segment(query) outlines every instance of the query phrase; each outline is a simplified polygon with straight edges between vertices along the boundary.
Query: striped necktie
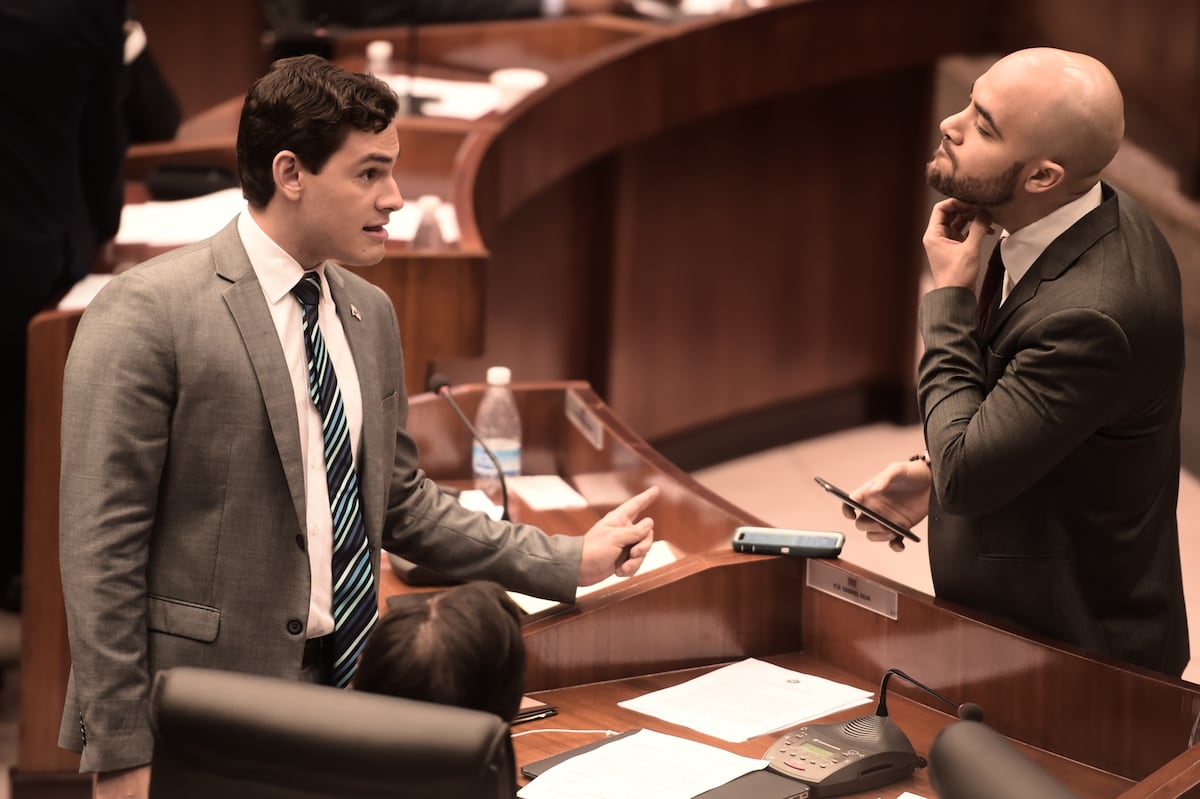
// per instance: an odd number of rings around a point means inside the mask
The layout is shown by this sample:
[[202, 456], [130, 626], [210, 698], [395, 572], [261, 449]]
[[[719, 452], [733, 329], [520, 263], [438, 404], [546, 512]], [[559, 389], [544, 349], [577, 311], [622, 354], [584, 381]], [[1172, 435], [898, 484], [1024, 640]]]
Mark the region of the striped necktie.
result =
[[331, 684], [341, 687], [349, 686], [365, 642], [378, 616], [377, 594], [362, 516], [358, 482], [354, 467], [348, 426], [342, 398], [318, 323], [318, 307], [321, 293], [320, 276], [315, 272], [308, 272], [291, 291], [302, 306], [304, 335], [308, 364], [310, 396], [321, 415], [328, 491], [333, 529], [332, 576], [333, 583], [334, 655], [330, 677]]

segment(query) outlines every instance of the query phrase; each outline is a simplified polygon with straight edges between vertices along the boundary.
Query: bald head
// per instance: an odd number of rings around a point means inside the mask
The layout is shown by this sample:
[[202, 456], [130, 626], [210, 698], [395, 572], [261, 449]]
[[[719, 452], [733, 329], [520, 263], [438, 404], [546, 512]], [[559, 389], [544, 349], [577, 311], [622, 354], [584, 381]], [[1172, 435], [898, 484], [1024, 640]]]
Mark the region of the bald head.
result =
[[1015, 52], [996, 62], [980, 80], [988, 79], [992, 89], [1009, 100], [1004, 105], [1009, 127], [1027, 146], [1029, 160], [1050, 159], [1063, 167], [1068, 185], [1092, 185], [1117, 152], [1124, 134], [1123, 100], [1115, 78], [1101, 62], [1087, 55], [1049, 48], [1033, 48]]

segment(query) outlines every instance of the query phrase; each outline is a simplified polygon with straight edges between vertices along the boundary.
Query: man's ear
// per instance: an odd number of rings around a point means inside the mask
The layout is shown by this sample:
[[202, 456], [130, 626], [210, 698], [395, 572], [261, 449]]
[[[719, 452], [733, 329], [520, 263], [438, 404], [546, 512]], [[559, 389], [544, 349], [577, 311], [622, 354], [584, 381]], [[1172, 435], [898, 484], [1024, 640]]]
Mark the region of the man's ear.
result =
[[1031, 193], [1042, 193], [1062, 184], [1065, 177], [1065, 171], [1061, 165], [1053, 161], [1045, 160], [1040, 163], [1037, 170], [1026, 179], [1026, 189]]
[[276, 154], [272, 163], [272, 172], [277, 191], [290, 200], [298, 199], [302, 190], [301, 167], [296, 155], [291, 150], [283, 150]]

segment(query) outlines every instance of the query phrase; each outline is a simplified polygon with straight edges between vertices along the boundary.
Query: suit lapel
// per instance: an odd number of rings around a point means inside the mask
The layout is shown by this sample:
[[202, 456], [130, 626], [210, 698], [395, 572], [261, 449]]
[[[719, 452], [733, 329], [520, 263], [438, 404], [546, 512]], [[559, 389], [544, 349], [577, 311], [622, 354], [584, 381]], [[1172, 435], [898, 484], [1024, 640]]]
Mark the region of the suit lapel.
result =
[[1116, 229], [1119, 211], [1117, 196], [1109, 186], [1103, 185], [1103, 200], [1100, 206], [1090, 212], [1065, 231], [1046, 248], [1014, 288], [1003, 304], [990, 315], [984, 337], [988, 341], [994, 334], [1017, 309], [1035, 296], [1042, 282], [1056, 280], [1075, 264], [1084, 253], [1106, 235]]
[[377, 361], [374, 337], [371, 331], [376, 330], [378, 320], [363, 321], [361, 308], [366, 304], [345, 281], [343, 272], [334, 264], [326, 263], [325, 276], [355, 364], [362, 398], [362, 427], [359, 451], [359, 480], [364, 518], [368, 537], [375, 545], [383, 523], [382, 514], [385, 503], [382, 493], [382, 482], [377, 478], [389, 465], [380, 461], [380, 452], [387, 450], [378, 445], [386, 440], [379, 404], [382, 394], [380, 383], [381, 368]]
[[223, 296], [241, 336], [259, 384], [275, 441], [301, 529], [307, 528], [303, 470], [294, 392], [277, 333], [260, 284], [238, 235], [235, 220], [212, 239], [218, 276], [230, 282]]

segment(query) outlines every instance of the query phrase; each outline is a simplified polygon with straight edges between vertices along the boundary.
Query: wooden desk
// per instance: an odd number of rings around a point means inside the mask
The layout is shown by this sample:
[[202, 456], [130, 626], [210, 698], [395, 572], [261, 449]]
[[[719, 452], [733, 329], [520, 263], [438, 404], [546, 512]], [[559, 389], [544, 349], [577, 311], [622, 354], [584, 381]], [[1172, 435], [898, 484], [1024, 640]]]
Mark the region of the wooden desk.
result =
[[[895, 593], [896, 618], [892, 620], [808, 586], [804, 559], [749, 556], [732, 552], [728, 540], [736, 524], [761, 522], [708, 491], [663, 458], [630, 429], [583, 383], [518, 384], [517, 397], [526, 433], [525, 470], [561, 475], [590, 501], [586, 510], [535, 513], [517, 501], [513, 516], [559, 532], [582, 532], [600, 515], [632, 493], [654, 483], [663, 493], [652, 510], [658, 534], [681, 556], [673, 564], [595, 592], [573, 606], [556, 606], [527, 618], [528, 690], [538, 691], [625, 680], [620, 690], [642, 692], [657, 684], [649, 675], [755, 657], [785, 657], [782, 663], [872, 688], [887, 668], [900, 668], [948, 696], [978, 703], [999, 732], [1053, 754], [1054, 771], [1085, 796], [1115, 796], [1110, 789], [1143, 779], [1185, 751], [1200, 708], [1200, 686], [1143, 672], [1021, 634], [1001, 624], [899, 586], [848, 563], [835, 561], [847, 583]], [[64, 780], [78, 792], [86, 785], [70, 773], [78, 761], [54, 745], [69, 660], [57, 576], [57, 538], [53, 535], [27, 540], [27, 567], [30, 603], [22, 651], [21, 728], [17, 766], [12, 775], [14, 796], [44, 796]], [[409, 421], [422, 451], [422, 465], [434, 480], [461, 481], [470, 475], [468, 435], [443, 399], [425, 393], [412, 398]], [[944, 716], [919, 706], [936, 701], [894, 682], [898, 719], [919, 747], [927, 746]], [[50, 361], [65, 354], [76, 319], [71, 313], [41, 316], [31, 338], [45, 345], [37, 351]], [[1167, 783], [1177, 792], [1146, 795], [1179, 796], [1198, 770], [1192, 756], [1175, 760]], [[454, 394], [468, 415], [476, 408], [484, 386], [476, 384], [457, 388]], [[539, 755], [577, 745], [579, 741], [549, 738], [522, 752]], [[45, 491], [56, 483], [56, 458], [35, 462]], [[587, 715], [571, 716], [570, 692], [559, 701], [566, 709], [557, 722], [591, 723]], [[33, 404], [55, 420], [54, 394], [41, 392]], [[605, 713], [613, 688], [597, 688], [599, 698], [587, 713]], [[34, 519], [38, 529], [57, 529], [56, 506], [41, 501], [36, 508], [55, 508], [55, 519]], [[382, 592], [406, 590], [385, 574]], [[1062, 765], [1062, 757], [1085, 765], [1087, 770]], [[606, 726], [630, 724], [613, 718]]]
[[[774, 734], [758, 736], [742, 743], [734, 743], [619, 707], [618, 703], [650, 692], [677, 685], [712, 669], [706, 667], [646, 675], [641, 677], [539, 692], [537, 696], [558, 706], [558, 715], [516, 726], [514, 742], [518, 771], [520, 766], [604, 738], [600, 735], [548, 732], [523, 735], [527, 730], [627, 730], [643, 728], [696, 741], [747, 757], [762, 758], [778, 737]], [[1131, 781], [1021, 743], [1014, 743], [1024, 754], [1070, 787], [1082, 799], [1112, 799], [1133, 786]], [[909, 738], [919, 756], [927, 758], [934, 736], [957, 718], [901, 697], [893, 699], [889, 684], [888, 709], [889, 716]], [[763, 658], [778, 666], [878, 692], [878, 682], [867, 682], [799, 653]], [[908, 779], [865, 792], [848, 794], [849, 799], [894, 799], [906, 790], [925, 797], [935, 797], [926, 768], [920, 768]], [[826, 717], [820, 723], [845, 721], [874, 712], [875, 702]]]
[[[809, 586], [804, 559], [746, 556], [731, 551], [728, 538], [736, 524], [760, 522], [705, 490], [646, 445], [585, 385], [570, 383], [522, 386], [517, 398], [529, 432], [530, 471], [561, 474], [595, 503], [591, 510], [545, 515], [515, 504], [514, 515], [553, 530], [582, 530], [618, 498], [653, 483], [662, 486], [663, 496], [651, 510], [658, 534], [683, 555], [676, 563], [589, 596], [573, 607], [562, 606], [531, 616], [524, 627], [529, 659], [527, 687], [560, 705], [560, 715], [521, 728], [549, 727], [627, 729], [639, 725], [692, 737], [746, 754], [761, 755], [773, 738], [768, 736], [731, 746], [615, 707], [617, 701], [686, 679], [679, 671], [753, 656], [875, 691], [887, 668], [899, 668], [949, 697], [981, 705], [990, 726], [1022, 744], [1024, 750], [1082, 797], [1182, 796], [1200, 780], [1200, 747], [1187, 749], [1200, 713], [1200, 686], [1129, 667], [1017, 631], [1004, 624], [908, 589], [841, 560], [830, 562], [864, 591], [896, 592], [896, 619], [888, 618]], [[445, 403], [429, 394], [414, 398], [411, 415], [431, 477], [459, 481], [469, 475], [469, 441]], [[935, 735], [950, 720], [940, 702], [896, 679], [889, 686], [889, 710], [923, 755]], [[548, 734], [517, 738], [518, 762], [536, 759], [585, 743], [576, 735]], [[595, 450], [566, 418], [565, 411], [571, 395], [589, 409], [604, 436], [604, 447]], [[911, 781], [869, 796], [895, 796], [905, 789], [933, 797], [923, 771]], [[454, 394], [468, 414], [477, 405], [482, 385], [459, 387]], [[599, 495], [589, 488], [598, 473], [618, 488]], [[859, 710], [836, 717], [849, 718], [868, 711]]]

